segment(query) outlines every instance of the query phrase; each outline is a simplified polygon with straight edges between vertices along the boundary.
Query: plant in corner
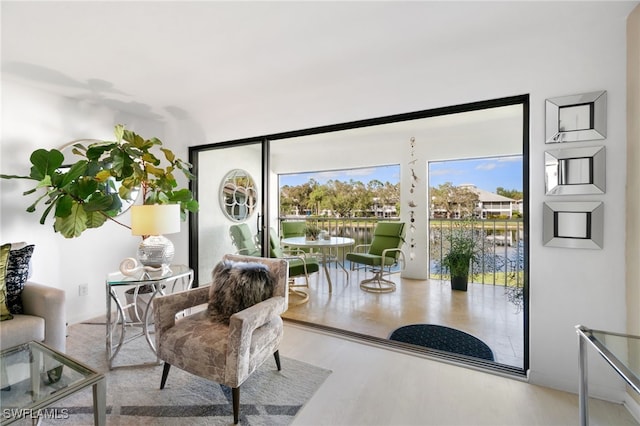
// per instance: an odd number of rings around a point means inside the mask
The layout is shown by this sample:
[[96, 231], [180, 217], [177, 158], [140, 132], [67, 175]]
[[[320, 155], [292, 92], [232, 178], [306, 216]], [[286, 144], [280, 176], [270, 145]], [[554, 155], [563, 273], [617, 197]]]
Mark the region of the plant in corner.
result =
[[[120, 125], [115, 125], [116, 140], [98, 142], [86, 146], [75, 144], [72, 151], [79, 159], [75, 162], [63, 165], [64, 155], [58, 150], [37, 149], [31, 154], [30, 159], [32, 165], [29, 176], [0, 175], [3, 179], [29, 179], [37, 182], [35, 187], [22, 194], [29, 195], [44, 190], [34, 203], [27, 208], [27, 212], [35, 212], [37, 205], [42, 201], [46, 207], [39, 222], [43, 224], [53, 211], [54, 229], [66, 238], [78, 237], [87, 229], [100, 227], [109, 220], [125, 227], [130, 227], [114, 219], [120, 211], [122, 200], [133, 200], [139, 189], [143, 193], [143, 204], [180, 204], [181, 217], [184, 221], [188, 212], [198, 212], [198, 204], [188, 188], [179, 189], [174, 173], [180, 170], [189, 181], [195, 177], [189, 172], [191, 165], [175, 156], [171, 150], [162, 147], [162, 142], [156, 138], [146, 139]], [[161, 157], [154, 153], [156, 149], [161, 152]]]
[[448, 244], [448, 250], [442, 259], [442, 265], [446, 267], [450, 272], [451, 286], [452, 290], [458, 290], [467, 291], [469, 273], [472, 262], [478, 263], [482, 256], [481, 249], [481, 236], [476, 234], [474, 230], [473, 221], [466, 220], [458, 222], [451, 228], [449, 234], [445, 237]]

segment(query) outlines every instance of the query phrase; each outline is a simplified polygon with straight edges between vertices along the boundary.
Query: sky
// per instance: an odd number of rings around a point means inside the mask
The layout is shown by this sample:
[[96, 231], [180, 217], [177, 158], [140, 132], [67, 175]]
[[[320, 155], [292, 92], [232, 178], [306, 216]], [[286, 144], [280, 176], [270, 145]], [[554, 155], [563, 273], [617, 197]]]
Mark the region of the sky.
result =
[[[441, 161], [429, 163], [429, 186], [436, 187], [446, 182], [450, 182], [456, 186], [463, 184], [474, 184], [478, 188], [494, 193], [497, 187], [502, 187], [508, 190], [515, 190], [522, 191], [523, 179], [522, 156], [510, 156], [508, 157], [500, 157], [464, 160]], [[295, 174], [280, 175], [279, 186], [295, 186], [308, 182], [311, 178], [322, 184], [331, 179], [345, 182], [351, 179], [365, 183], [365, 184], [374, 179], [395, 184], [400, 180], [400, 165], [394, 165], [386, 166], [334, 171], [301, 173]]]

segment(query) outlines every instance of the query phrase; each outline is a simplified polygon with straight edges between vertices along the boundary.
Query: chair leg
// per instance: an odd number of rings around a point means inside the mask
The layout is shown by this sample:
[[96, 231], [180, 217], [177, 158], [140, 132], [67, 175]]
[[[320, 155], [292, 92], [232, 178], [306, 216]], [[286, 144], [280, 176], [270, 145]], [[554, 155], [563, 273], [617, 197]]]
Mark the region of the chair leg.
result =
[[274, 352], [274, 356], [278, 371], [281, 371], [281, 366], [279, 354], [279, 352], [278, 350]]
[[384, 268], [374, 271], [374, 276], [371, 278], [362, 280], [360, 284], [360, 288], [365, 291], [375, 293], [386, 293], [395, 291], [396, 287], [394, 282], [383, 277], [384, 272]]
[[169, 363], [165, 362], [163, 368], [162, 376], [161, 381], [160, 389], [164, 389], [168, 375], [171, 366]]
[[240, 391], [239, 387], [234, 387], [236, 388], [232, 388], [232, 400], [233, 408], [234, 424], [237, 424], [239, 420], [239, 416], [240, 396]]

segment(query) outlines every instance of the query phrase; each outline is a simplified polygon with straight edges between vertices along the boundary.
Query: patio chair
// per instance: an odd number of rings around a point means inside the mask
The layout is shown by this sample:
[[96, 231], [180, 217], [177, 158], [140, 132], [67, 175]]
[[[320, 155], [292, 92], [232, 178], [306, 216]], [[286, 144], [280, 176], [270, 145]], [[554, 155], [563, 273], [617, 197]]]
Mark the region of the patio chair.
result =
[[360, 288], [368, 292], [381, 293], [391, 292], [395, 291], [396, 286], [394, 282], [383, 277], [386, 267], [391, 274], [391, 267], [397, 264], [401, 259], [403, 269], [405, 264], [405, 258], [404, 253], [401, 248], [404, 241], [405, 227], [405, 223], [401, 222], [378, 222], [374, 230], [373, 238], [371, 243], [356, 246], [353, 252], [347, 254], [345, 258], [351, 262], [351, 270], [354, 270], [354, 264], [361, 264], [372, 267], [374, 273], [374, 277], [361, 281]]
[[245, 223], [232, 225], [229, 230], [232, 241], [237, 250], [237, 254], [249, 256], [261, 256], [261, 251], [256, 243], [256, 239], [251, 232], [248, 225]]
[[[309, 298], [308, 292], [299, 288], [309, 288], [309, 274], [314, 273], [319, 271], [320, 267], [318, 260], [297, 249], [295, 251], [289, 250], [283, 250], [276, 236], [277, 234], [274, 229], [270, 229], [270, 257], [274, 258], [287, 259], [289, 266], [289, 289], [290, 301], [290, 305], [299, 305], [307, 302]], [[304, 284], [295, 284], [295, 277], [304, 277]]]
[[[272, 258], [279, 258], [287, 260], [289, 269], [289, 293], [290, 297], [289, 302], [290, 305], [299, 305], [307, 302], [309, 298], [308, 292], [300, 289], [302, 287], [309, 288], [309, 273], [319, 272], [319, 264], [316, 258], [306, 256], [306, 253], [299, 251], [285, 251], [281, 248], [276, 236], [275, 229], [270, 229], [270, 251], [269, 256]], [[246, 223], [231, 225], [229, 232], [232, 240], [237, 250], [237, 254], [252, 256], [261, 256], [261, 252], [252, 233]], [[294, 278], [304, 276], [305, 280], [305, 284], [296, 284]]]
[[281, 224], [282, 238], [305, 236], [306, 221], [283, 221]]

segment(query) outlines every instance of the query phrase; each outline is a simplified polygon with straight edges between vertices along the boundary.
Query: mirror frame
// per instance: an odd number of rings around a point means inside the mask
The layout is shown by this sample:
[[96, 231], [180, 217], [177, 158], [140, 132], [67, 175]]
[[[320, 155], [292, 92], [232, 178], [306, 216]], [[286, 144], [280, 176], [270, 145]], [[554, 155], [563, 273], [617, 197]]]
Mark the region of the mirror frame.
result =
[[[605, 179], [605, 146], [595, 146], [597, 147], [571, 148], [545, 151], [545, 185], [546, 195], [567, 195], [600, 194], [605, 193], [606, 188]], [[589, 164], [588, 177], [588, 183], [570, 184], [572, 183], [558, 183], [559, 177], [564, 174], [563, 162], [581, 159], [587, 159]]]
[[[606, 91], [599, 91], [582, 94], [551, 98], [546, 100], [546, 143], [555, 143], [592, 140], [604, 139], [606, 136], [606, 117], [607, 95]], [[583, 127], [567, 130], [562, 127], [563, 116], [562, 111], [570, 112], [576, 121], [588, 123], [587, 127]]]
[[[250, 219], [258, 206], [258, 193], [255, 186], [255, 179], [245, 170], [236, 168], [231, 170], [224, 176], [219, 189], [219, 199], [220, 207], [227, 218], [234, 222], [240, 223]], [[234, 194], [240, 189], [244, 189], [246, 193], [251, 192], [255, 195], [253, 197], [255, 201], [253, 206], [249, 206], [246, 202], [243, 204], [247, 206], [247, 213], [243, 218], [236, 217], [228, 211], [229, 207], [233, 208], [236, 204], [237, 198], [233, 195], [234, 204], [230, 205], [226, 202], [227, 200], [225, 188], [227, 187], [227, 183], [233, 178], [234, 190]], [[246, 177], [251, 184], [245, 187], [238, 185], [238, 181], [237, 177]]]
[[[604, 222], [604, 206], [603, 202], [545, 202], [543, 206], [543, 242], [545, 246], [552, 247], [594, 249], [601, 249], [603, 246], [604, 232], [603, 226]], [[585, 237], [571, 236], [573, 230], [561, 227], [562, 223], [565, 219], [569, 220], [569, 215], [574, 218], [570, 220], [575, 223], [576, 214], [582, 216], [585, 228], [580, 231]], [[567, 214], [567, 218], [562, 217]]]

